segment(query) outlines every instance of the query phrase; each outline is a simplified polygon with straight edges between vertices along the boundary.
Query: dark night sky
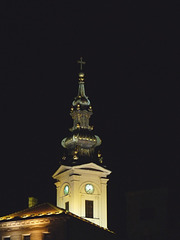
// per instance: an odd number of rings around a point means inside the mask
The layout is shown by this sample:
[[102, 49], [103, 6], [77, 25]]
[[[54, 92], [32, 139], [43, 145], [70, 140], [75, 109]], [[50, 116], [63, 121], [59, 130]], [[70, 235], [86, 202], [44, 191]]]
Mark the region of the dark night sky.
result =
[[179, 56], [180, 52], [179, 41], [178, 11], [175, 5], [170, 6], [156, 2], [151, 4], [137, 3], [127, 1], [116, 6], [112, 4], [93, 5], [79, 5], [63, 4], [58, 1], [51, 1], [45, 0], [32, 3], [14, 3], [10, 6], [3, 6], [1, 25], [0, 69], [2, 76], [0, 82], [1, 128], [0, 138], [1, 142], [0, 156], [1, 162], [1, 179], [0, 215], [25, 208], [27, 204], [27, 198], [31, 195], [36, 196], [40, 202], [48, 201], [55, 204], [56, 193], [51, 176], [59, 166], [59, 161], [63, 152], [60, 142], [67, 134], [72, 122], [69, 112], [72, 100], [77, 95], [78, 81], [77, 75], [78, 71], [77, 59], [82, 55], [87, 63], [85, 67], [86, 79], [86, 92], [90, 99], [94, 110], [91, 123], [95, 126], [96, 133], [103, 139], [102, 150], [106, 166], [113, 171], [110, 177], [108, 192], [109, 196], [109, 227], [115, 230], [119, 229], [118, 217], [121, 213], [121, 208], [117, 196], [128, 191], [157, 188], [179, 189], [180, 132], [179, 89], [180, 85]]

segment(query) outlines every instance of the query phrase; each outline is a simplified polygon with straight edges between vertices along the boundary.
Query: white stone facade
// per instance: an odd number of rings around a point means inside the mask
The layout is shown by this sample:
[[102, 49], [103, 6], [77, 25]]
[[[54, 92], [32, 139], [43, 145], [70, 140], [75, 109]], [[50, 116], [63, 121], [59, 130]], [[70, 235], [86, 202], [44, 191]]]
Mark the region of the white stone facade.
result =
[[[108, 180], [107, 176], [112, 172], [94, 163], [89, 163], [76, 166], [69, 166], [61, 165], [59, 169], [55, 173], [52, 177], [58, 181], [55, 184], [57, 188], [57, 206], [61, 208], [65, 208], [66, 202], [69, 202], [69, 211], [77, 215], [103, 227], [107, 229], [107, 184]], [[85, 207], [85, 203], [88, 199], [88, 201], [93, 201], [93, 218], [86, 218]], [[94, 188], [92, 193], [86, 193], [85, 188], [86, 184], [91, 184]], [[66, 196], [64, 192], [64, 188], [67, 184], [69, 187], [69, 191]]]

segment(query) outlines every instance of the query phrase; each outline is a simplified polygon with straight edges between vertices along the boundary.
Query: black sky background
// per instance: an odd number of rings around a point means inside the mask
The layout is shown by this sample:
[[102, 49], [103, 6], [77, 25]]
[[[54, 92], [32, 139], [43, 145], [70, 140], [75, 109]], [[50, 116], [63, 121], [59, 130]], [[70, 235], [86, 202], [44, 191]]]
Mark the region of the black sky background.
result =
[[1, 119], [1, 146], [0, 150], [1, 168], [1, 179], [0, 216], [27, 207], [27, 198], [32, 195], [38, 198], [40, 202], [56, 203], [56, 191], [51, 176], [59, 166], [59, 162], [63, 152], [60, 142], [68, 133], [68, 129], [73, 125], [69, 112], [73, 98], [77, 95], [78, 83], [78, 68], [77, 61], [82, 55], [86, 63], [85, 70], [86, 76], [86, 92], [92, 104], [94, 114], [91, 121], [103, 142], [101, 148], [105, 163], [112, 172], [108, 187], [109, 227], [116, 231], [120, 231], [119, 217], [122, 211], [118, 196], [128, 191], [158, 188], [166, 188], [173, 193], [172, 202], [179, 202], [179, 163], [180, 157], [179, 146], [180, 142], [179, 79], [180, 75], [179, 66], [179, 21], [178, 6], [174, 5], [170, 6], [160, 2], [152, 3], [135, 3], [131, 1], [122, 2], [117, 5], [109, 4], [63, 4], [62, 2], [45, 0], [28, 3], [22, 2], [17, 2], [1, 8], [1, 76], [0, 85]]

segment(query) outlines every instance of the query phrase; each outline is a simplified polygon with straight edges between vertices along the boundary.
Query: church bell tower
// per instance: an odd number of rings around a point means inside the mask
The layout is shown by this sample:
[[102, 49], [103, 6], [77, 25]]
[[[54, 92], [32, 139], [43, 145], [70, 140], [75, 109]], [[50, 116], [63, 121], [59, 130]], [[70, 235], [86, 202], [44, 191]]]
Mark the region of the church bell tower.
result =
[[66, 154], [62, 157], [62, 161], [60, 166], [53, 176], [56, 181], [57, 195], [57, 206], [65, 209], [77, 215], [103, 227], [107, 229], [107, 184], [108, 180], [107, 176], [112, 172], [103, 166], [102, 157], [97, 147], [101, 145], [101, 140], [94, 132], [93, 128], [89, 123], [90, 118], [93, 113], [90, 101], [85, 93], [85, 75], [81, 68], [85, 63], [80, 57], [79, 65], [80, 63], [79, 84], [77, 96], [72, 103], [70, 114], [73, 120], [73, 125], [68, 136], [62, 140], [61, 145], [65, 148]]

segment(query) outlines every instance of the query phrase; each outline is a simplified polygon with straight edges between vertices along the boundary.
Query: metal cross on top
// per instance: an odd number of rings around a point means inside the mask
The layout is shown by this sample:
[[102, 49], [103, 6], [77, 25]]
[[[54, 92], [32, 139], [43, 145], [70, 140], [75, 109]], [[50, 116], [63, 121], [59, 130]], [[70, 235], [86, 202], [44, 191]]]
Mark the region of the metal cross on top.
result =
[[84, 64], [87, 62], [83, 61], [83, 60], [82, 56], [81, 58], [80, 56], [80, 60], [76, 61], [78, 62], [79, 65], [80, 63], [80, 70], [82, 70], [83, 63]]

